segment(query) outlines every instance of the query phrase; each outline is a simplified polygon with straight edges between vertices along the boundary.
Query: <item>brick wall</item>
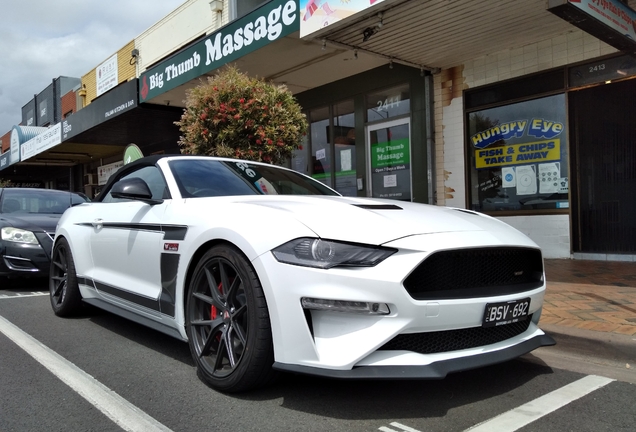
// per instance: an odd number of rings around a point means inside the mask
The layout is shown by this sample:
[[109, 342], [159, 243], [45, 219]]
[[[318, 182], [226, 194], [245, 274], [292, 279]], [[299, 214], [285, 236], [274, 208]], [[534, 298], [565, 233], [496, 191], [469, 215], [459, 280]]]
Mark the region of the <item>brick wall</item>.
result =
[[67, 93], [61, 97], [61, 117], [62, 119], [66, 118], [68, 112], [72, 112], [72, 113], [76, 112], [77, 108], [76, 103], [76, 92], [72, 90]]
[[0, 136], [1, 148], [0, 154], [1, 153], [3, 153], [9, 150], [10, 146], [10, 142], [11, 130], [4, 134], [5, 135]]
[[[578, 29], [553, 38], [524, 46], [501, 51], [466, 61], [463, 65], [443, 71], [434, 77], [436, 170], [437, 181], [436, 192], [438, 204], [466, 208], [464, 152], [464, 124], [462, 92], [458, 91], [525, 75], [544, 70], [606, 55], [616, 52], [614, 48]], [[550, 216], [516, 216], [499, 218], [526, 234], [542, 247], [545, 258], [570, 258], [570, 227], [568, 215], [552, 215]]]

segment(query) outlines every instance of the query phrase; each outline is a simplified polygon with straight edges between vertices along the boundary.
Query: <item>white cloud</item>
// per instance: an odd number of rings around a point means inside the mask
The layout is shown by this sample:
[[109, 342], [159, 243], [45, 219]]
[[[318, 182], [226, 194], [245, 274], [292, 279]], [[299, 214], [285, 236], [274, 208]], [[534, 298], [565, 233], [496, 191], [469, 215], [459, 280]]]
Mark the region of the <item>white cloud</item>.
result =
[[46, 88], [54, 78], [61, 76], [81, 77], [184, 2], [186, 0], [59, 0], [54, 2], [43, 0], [4, 1], [1, 7], [3, 21], [0, 30], [0, 137], [21, 121], [21, 109], [37, 94]]

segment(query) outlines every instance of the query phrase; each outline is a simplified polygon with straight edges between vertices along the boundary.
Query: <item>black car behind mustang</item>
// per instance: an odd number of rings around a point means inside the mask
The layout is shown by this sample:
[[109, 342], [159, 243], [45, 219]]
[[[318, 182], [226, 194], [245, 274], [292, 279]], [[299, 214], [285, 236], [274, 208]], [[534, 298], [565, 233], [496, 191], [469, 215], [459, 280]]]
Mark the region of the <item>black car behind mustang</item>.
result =
[[20, 188], [0, 188], [0, 290], [8, 278], [19, 277], [47, 277], [49, 273], [50, 257], [53, 240], [57, 223], [64, 211], [71, 206], [88, 201], [87, 197], [81, 194], [48, 189]]

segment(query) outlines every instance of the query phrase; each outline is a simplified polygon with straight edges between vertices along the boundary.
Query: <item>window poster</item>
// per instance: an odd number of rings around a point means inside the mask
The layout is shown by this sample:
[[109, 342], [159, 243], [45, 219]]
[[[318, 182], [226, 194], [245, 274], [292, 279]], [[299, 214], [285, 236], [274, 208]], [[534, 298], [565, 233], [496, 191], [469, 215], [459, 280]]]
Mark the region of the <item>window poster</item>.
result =
[[403, 124], [371, 132], [371, 169], [372, 191], [373, 197], [403, 200], [411, 201], [411, 179], [409, 125]]
[[519, 211], [558, 208], [557, 203], [568, 200], [568, 190], [561, 185], [567, 182], [567, 141], [565, 95], [560, 94], [468, 113], [468, 152], [470, 159], [471, 203], [474, 210], [490, 212], [503, 211]]
[[517, 195], [531, 195], [536, 194], [537, 190], [537, 179], [535, 167], [533, 164], [528, 166], [521, 166], [517, 167], [516, 173], [517, 177], [517, 182], [516, 191]]
[[515, 168], [513, 167], [502, 167], [502, 186], [503, 188], [507, 188], [516, 187], [516, 175]]
[[539, 177], [540, 193], [558, 193], [560, 186], [560, 162], [550, 163], [539, 164]]

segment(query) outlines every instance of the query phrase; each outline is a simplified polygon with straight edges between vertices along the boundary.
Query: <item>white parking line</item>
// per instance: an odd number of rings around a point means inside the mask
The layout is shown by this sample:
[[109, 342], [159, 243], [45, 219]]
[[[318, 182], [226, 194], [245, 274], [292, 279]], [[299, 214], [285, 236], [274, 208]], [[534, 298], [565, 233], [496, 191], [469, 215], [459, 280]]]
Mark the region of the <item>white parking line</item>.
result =
[[466, 430], [472, 432], [487, 432], [491, 431], [504, 432], [513, 432], [542, 417], [614, 381], [613, 379], [592, 375], [590, 375], [509, 411]]
[[0, 331], [86, 400], [98, 409], [119, 426], [126, 431], [137, 432], [152, 432], [157, 431], [170, 432], [171, 430], [96, 380], [85, 372], [8, 321], [0, 315]]
[[5, 299], [21, 298], [26, 297], [42, 296], [46, 296], [50, 294], [47, 292], [32, 292], [28, 294], [17, 293], [9, 295], [4, 294], [0, 295], [0, 300]]
[[[393, 422], [389, 424], [392, 425], [390, 426], [396, 427], [404, 431], [409, 432], [422, 432], [418, 430], [404, 425], [397, 422]], [[384, 426], [378, 428], [380, 431], [385, 432], [399, 432], [394, 429], [389, 428]]]

